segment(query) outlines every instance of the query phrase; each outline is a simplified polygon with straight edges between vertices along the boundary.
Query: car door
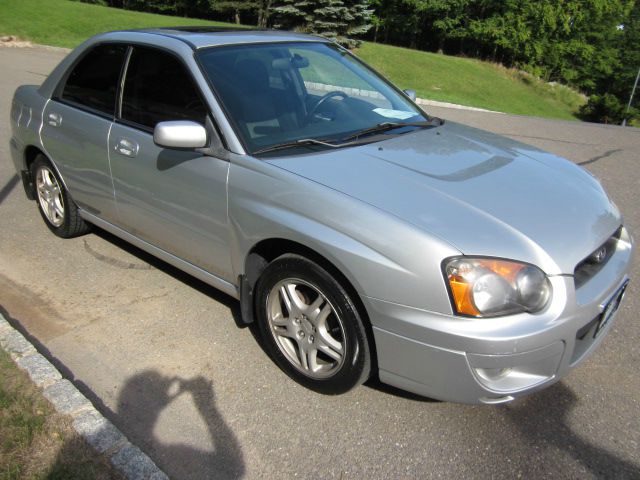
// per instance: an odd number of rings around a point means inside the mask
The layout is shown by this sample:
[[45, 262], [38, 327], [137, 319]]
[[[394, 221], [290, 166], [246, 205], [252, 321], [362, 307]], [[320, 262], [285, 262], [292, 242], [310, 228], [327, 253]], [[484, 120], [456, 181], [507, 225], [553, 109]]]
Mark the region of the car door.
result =
[[203, 155], [195, 151], [165, 149], [153, 144], [153, 129], [158, 122], [172, 120], [191, 120], [204, 124], [209, 112], [195, 83], [183, 62], [167, 51], [148, 47], [134, 46], [126, 68], [119, 114], [109, 136], [110, 159], [120, 226], [143, 240], [226, 280], [231, 281], [226, 181], [229, 165], [227, 161]]
[[116, 218], [114, 194], [106, 146], [109, 132], [114, 117], [119, 79], [128, 45], [120, 44], [100, 44], [90, 49], [71, 67], [45, 108], [43, 114], [42, 141], [47, 154], [60, 171], [67, 187], [76, 203], [81, 207], [111, 222]]

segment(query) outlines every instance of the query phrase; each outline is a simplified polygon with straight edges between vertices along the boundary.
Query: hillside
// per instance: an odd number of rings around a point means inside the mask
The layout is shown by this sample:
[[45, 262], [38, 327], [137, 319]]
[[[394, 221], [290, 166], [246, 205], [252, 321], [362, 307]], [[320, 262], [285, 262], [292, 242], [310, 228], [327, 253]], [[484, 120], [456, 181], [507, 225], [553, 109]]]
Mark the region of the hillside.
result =
[[[510, 113], [554, 118], [573, 119], [573, 114], [583, 101], [580, 95], [562, 86], [552, 86], [531, 77], [522, 75], [499, 66], [484, 62], [366, 42], [355, 53], [402, 88], [411, 88], [416, 90], [420, 98], [444, 101]], [[66, 47], [74, 47], [93, 34], [110, 30], [177, 25], [198, 25], [231, 26], [225, 23], [128, 11], [66, 0], [3, 0], [0, 4], [0, 35], [15, 35], [22, 39], [41, 44]], [[46, 16], [42, 14], [46, 7]]]

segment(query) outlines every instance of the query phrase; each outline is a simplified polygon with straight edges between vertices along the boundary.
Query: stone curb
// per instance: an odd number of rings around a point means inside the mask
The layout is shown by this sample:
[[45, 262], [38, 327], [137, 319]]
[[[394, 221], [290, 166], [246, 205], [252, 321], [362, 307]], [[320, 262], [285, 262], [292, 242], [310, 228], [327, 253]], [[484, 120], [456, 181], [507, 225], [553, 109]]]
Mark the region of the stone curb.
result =
[[431, 106], [453, 109], [473, 111], [490, 113], [501, 114], [506, 114], [503, 112], [495, 111], [481, 108], [439, 101], [419, 98], [417, 98], [416, 103], [420, 105]]
[[11, 326], [0, 312], [0, 347], [7, 351], [18, 367], [27, 372], [34, 384], [43, 389], [43, 394], [59, 413], [70, 416], [73, 420], [73, 428], [96, 452], [107, 456], [114, 467], [128, 480], [168, 480], [168, 476], [158, 468], [152, 460], [136, 446], [130, 443], [124, 435], [92, 405], [90, 401], [68, 380], [63, 378], [59, 371], [42, 355], [34, 347], [26, 338]]

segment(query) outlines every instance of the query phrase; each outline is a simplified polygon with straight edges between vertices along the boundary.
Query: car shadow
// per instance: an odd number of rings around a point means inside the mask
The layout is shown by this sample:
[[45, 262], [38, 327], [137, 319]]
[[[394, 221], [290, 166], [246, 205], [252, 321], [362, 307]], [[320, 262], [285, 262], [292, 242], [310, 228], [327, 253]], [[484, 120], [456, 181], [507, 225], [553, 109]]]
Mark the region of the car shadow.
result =
[[[96, 226], [92, 225], [92, 233], [104, 240], [134, 256], [146, 264], [167, 274], [228, 308], [230, 311], [235, 323], [238, 328], [244, 328], [248, 325], [242, 321], [240, 306], [237, 300], [221, 291], [192, 276], [114, 235]], [[86, 251], [99, 260], [111, 264], [113, 263], [108, 259], [91, 251], [85, 247]], [[129, 264], [121, 266], [123, 268], [131, 268]]]
[[423, 403], [440, 403], [439, 400], [434, 399], [409, 392], [390, 385], [385, 384], [380, 381], [377, 374], [373, 374], [371, 378], [364, 383], [365, 386], [381, 393], [405, 399]]
[[4, 186], [0, 190], [0, 203], [4, 202], [4, 201], [11, 193], [18, 184], [20, 180], [18, 176], [14, 174]]
[[[524, 398], [512, 404], [499, 407], [503, 414], [512, 426], [520, 433], [522, 438], [533, 448], [556, 448], [569, 456], [593, 474], [594, 478], [640, 479], [640, 466], [633, 464], [606, 450], [583, 439], [572, 430], [569, 417], [572, 410], [578, 403], [578, 399], [572, 390], [563, 383], [558, 383], [553, 386], [529, 397]], [[532, 462], [532, 474], [537, 470]], [[538, 459], [532, 459], [533, 463]]]

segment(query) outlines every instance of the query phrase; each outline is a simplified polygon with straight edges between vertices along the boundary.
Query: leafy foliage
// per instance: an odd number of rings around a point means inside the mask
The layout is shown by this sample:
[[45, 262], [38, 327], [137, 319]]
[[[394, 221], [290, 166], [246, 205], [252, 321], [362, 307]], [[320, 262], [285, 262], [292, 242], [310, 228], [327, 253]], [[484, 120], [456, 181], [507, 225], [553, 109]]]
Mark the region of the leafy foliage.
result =
[[[373, 40], [421, 49], [485, 59], [522, 69], [550, 81], [558, 81], [575, 87], [588, 94], [598, 94], [591, 104], [603, 106], [603, 95], [607, 93], [615, 96], [622, 104], [625, 90], [627, 99], [640, 62], [639, 3], [635, 0], [504, 0], [499, 2], [488, 0], [371, 0], [376, 12]], [[612, 107], [614, 103], [609, 98], [604, 104]], [[611, 118], [621, 118], [613, 110]]]
[[618, 98], [611, 94], [606, 93], [602, 95], [595, 94], [590, 97], [588, 103], [583, 106], [580, 110], [581, 117], [586, 120], [595, 122], [606, 123], [619, 122], [623, 115], [624, 108]]
[[[320, 34], [333, 39], [350, 48], [360, 44], [355, 38], [364, 35], [376, 42], [487, 60], [525, 71], [550, 82], [559, 82], [578, 89], [588, 95], [597, 95], [583, 111], [590, 119], [603, 108], [612, 108], [605, 117], [608, 121], [617, 121], [626, 115], [630, 120], [638, 109], [631, 109], [627, 116], [625, 107], [619, 111], [607, 94], [615, 97], [620, 105], [626, 107], [640, 62], [640, 0], [304, 0], [84, 0], [91, 3], [176, 15], [216, 19]], [[639, 106], [636, 99], [632, 106]]]

